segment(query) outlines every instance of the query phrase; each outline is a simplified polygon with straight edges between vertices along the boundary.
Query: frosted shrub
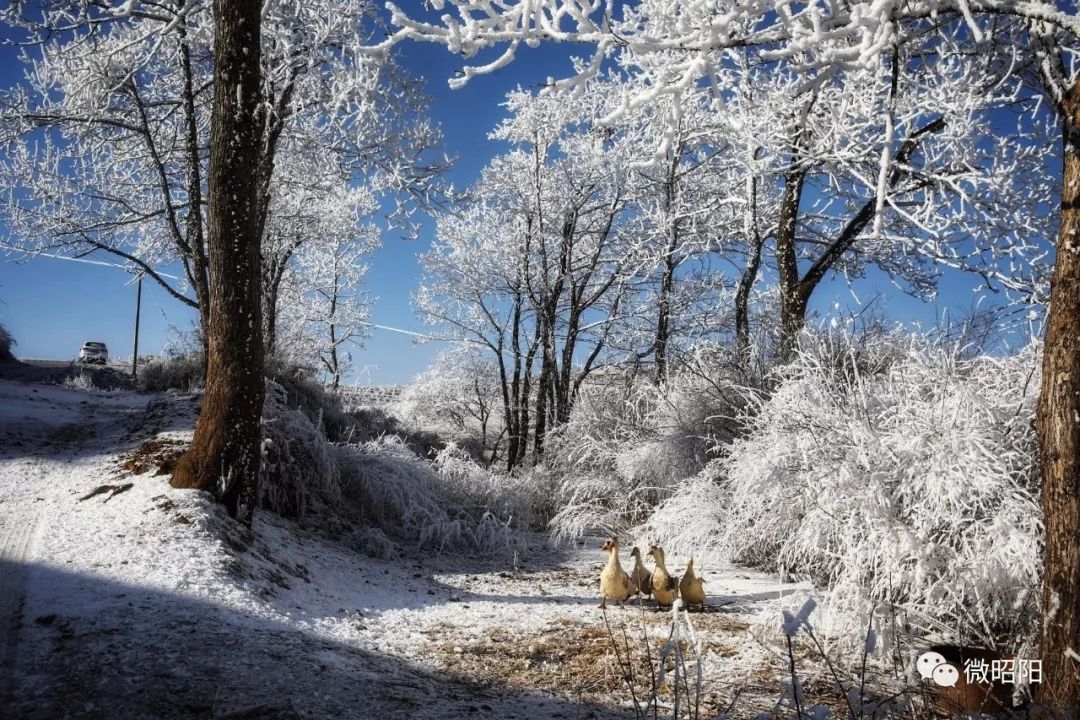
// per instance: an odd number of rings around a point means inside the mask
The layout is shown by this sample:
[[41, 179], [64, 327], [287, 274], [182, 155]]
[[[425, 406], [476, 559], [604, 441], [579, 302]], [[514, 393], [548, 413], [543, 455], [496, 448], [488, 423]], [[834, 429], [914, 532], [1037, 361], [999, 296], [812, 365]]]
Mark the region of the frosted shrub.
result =
[[334, 450], [321, 431], [303, 411], [289, 406], [287, 392], [280, 384], [267, 380], [263, 416], [263, 431], [264, 437], [261, 488], [261, 505], [284, 517], [302, 517], [310, 510], [323, 506], [338, 506], [341, 501], [341, 480]]
[[300, 411], [333, 442], [348, 434], [349, 418], [343, 413], [341, 398], [312, 377], [311, 371], [301, 366], [285, 364], [280, 361], [275, 361], [267, 369], [267, 377], [283, 389], [285, 401], [291, 407]]
[[82, 369], [73, 373], [64, 379], [62, 385], [67, 388], [76, 390], [87, 391], [96, 389], [93, 379], [90, 373]]
[[718, 447], [730, 441], [738, 427], [737, 417], [753, 392], [737, 384], [720, 364], [704, 355], [684, 364], [660, 387], [646, 378], [627, 378], [622, 384], [594, 385], [584, 390], [573, 410], [570, 421], [550, 436], [545, 457], [546, 468], [560, 478], [556, 501], [560, 509], [550, 524], [555, 537], [564, 540], [591, 533], [618, 534], [644, 522], [678, 482], [701, 471]]
[[347, 544], [355, 551], [368, 556], [384, 560], [390, 560], [397, 557], [401, 554], [400, 547], [381, 530], [373, 527], [360, 527], [353, 531], [347, 538]]
[[148, 392], [163, 392], [170, 389], [176, 389], [188, 392], [201, 387], [204, 381], [204, 370], [201, 355], [179, 355], [170, 357], [154, 358], [144, 363], [139, 367], [137, 381], [139, 389]]
[[684, 484], [650, 521], [655, 537], [679, 552], [709, 548], [730, 559], [776, 570], [809, 575], [832, 589], [832, 606], [854, 621], [893, 606], [916, 631], [935, 633], [956, 641], [992, 644], [1018, 638], [1032, 620], [1031, 592], [1038, 587], [1041, 532], [1033, 419], [1038, 383], [1038, 349], [1032, 346], [1011, 357], [964, 359], [959, 351], [924, 347], [912, 341], [903, 353], [855, 347], [833, 336], [810, 344], [782, 374], [780, 385], [755, 415], [747, 415], [748, 436], [733, 443], [728, 459]]
[[343, 529], [343, 523], [353, 527], [344, 542], [363, 554], [386, 559], [398, 555], [400, 541], [426, 546], [496, 551], [512, 544], [511, 522], [518, 510], [517, 495], [467, 459], [449, 454], [436, 464], [420, 459], [403, 439], [392, 435], [357, 444], [332, 444], [308, 413], [313, 409], [292, 406], [295, 395], [276, 382], [268, 380], [263, 416], [264, 437], [261, 488], [261, 506], [282, 516], [300, 518], [315, 512], [328, 528]]
[[427, 541], [435, 538], [441, 544], [456, 544], [461, 541], [462, 531], [459, 524], [451, 520], [435, 491], [436, 481], [431, 465], [417, 458], [398, 438], [390, 437], [357, 445], [339, 446], [338, 458], [342, 468], [345, 494], [359, 512], [364, 523], [402, 539]]
[[526, 514], [527, 510], [519, 507], [520, 499], [515, 491], [516, 478], [501, 474], [497, 474], [478, 465], [463, 451], [453, 444], [437, 453], [434, 463], [438, 485], [448, 499], [465, 510], [481, 514], [490, 512], [508, 519]]
[[338, 461], [341, 468], [345, 500], [359, 513], [359, 521], [369, 527], [377, 528], [391, 538], [439, 548], [462, 548], [493, 551], [507, 547], [511, 541], [510, 527], [485, 508], [466, 508], [445, 494], [443, 484], [431, 463], [419, 459], [399, 438], [388, 436], [380, 439], [357, 445], [336, 446]]

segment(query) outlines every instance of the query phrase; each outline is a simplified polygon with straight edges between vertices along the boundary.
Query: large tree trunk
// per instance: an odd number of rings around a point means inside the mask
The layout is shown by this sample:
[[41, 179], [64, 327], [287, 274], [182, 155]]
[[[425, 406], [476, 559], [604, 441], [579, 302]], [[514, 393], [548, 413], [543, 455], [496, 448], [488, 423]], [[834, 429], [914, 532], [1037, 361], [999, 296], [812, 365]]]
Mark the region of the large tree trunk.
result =
[[1039, 686], [1039, 701], [1063, 712], [1065, 717], [1075, 717], [1080, 703], [1080, 527], [1080, 351], [1080, 171], [1080, 83], [1063, 99], [1064, 153], [1061, 219], [1047, 325], [1037, 423], [1042, 465], [1042, 501], [1045, 523], [1044, 573], [1042, 598], [1044, 618], [1040, 653], [1044, 678]]
[[262, 443], [261, 419], [264, 391], [261, 303], [260, 238], [256, 181], [261, 135], [259, 124], [261, 3], [256, 0], [215, 0], [215, 63], [208, 202], [208, 237], [211, 304], [208, 328], [208, 367], [204, 399], [191, 448], [178, 462], [172, 480], [173, 487], [202, 489], [214, 493], [233, 517], [250, 524], [257, 499]]

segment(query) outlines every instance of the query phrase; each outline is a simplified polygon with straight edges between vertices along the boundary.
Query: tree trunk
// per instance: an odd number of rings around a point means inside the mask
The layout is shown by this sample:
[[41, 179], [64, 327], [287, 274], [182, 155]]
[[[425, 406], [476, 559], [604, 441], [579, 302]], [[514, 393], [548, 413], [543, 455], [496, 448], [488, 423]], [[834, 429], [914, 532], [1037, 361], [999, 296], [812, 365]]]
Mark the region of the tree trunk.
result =
[[553, 370], [551, 361], [553, 357], [547, 336], [545, 331], [543, 341], [543, 353], [541, 370], [537, 386], [533, 448], [533, 463], [538, 464], [542, 455], [547, 428], [548, 412], [548, 401], [550, 394], [550, 386]]
[[[736, 351], [739, 362], [745, 369], [749, 364], [750, 358], [749, 335], [749, 305], [750, 295], [757, 278], [759, 270], [763, 240], [757, 226], [757, 177], [752, 177], [747, 180], [747, 210], [744, 219], [744, 229], [749, 245], [747, 263], [738, 283], [735, 298]], [[753, 157], [757, 157], [756, 150]]]
[[200, 337], [204, 378], [207, 368], [210, 302], [211, 304], [208, 260], [204, 237], [202, 211], [202, 174], [198, 119], [195, 104], [194, 74], [192, 66], [186, 24], [181, 23], [178, 28], [183, 85], [182, 93], [184, 112], [185, 136], [184, 140], [188, 166], [188, 207], [185, 227], [188, 249], [192, 256], [191, 264], [193, 284], [199, 307]]
[[796, 238], [797, 221], [805, 177], [805, 170], [793, 169], [786, 177], [781, 203], [776, 234], [776, 254], [781, 298], [780, 357], [784, 360], [790, 359], [794, 351], [797, 338], [805, 320], [806, 302], [800, 291]]
[[519, 453], [519, 447], [525, 440], [521, 437], [528, 430], [522, 430], [519, 424], [521, 397], [521, 379], [522, 359], [520, 341], [523, 296], [519, 289], [515, 294], [511, 333], [511, 346], [514, 365], [510, 389], [508, 393], [504, 363], [501, 352], [498, 360], [503, 376], [504, 410], [508, 435], [507, 472], [512, 471], [523, 453]]
[[520, 464], [524, 462], [528, 451], [530, 416], [529, 401], [532, 390], [532, 369], [536, 353], [540, 345], [540, 324], [537, 323], [531, 345], [528, 347], [522, 369], [522, 380], [520, 394], [518, 398], [519, 408], [518, 430], [521, 435], [517, 446], [518, 452], [515, 464]]
[[657, 321], [654, 343], [655, 373], [654, 380], [657, 385], [661, 385], [666, 380], [668, 372], [668, 346], [670, 318], [670, 300], [674, 284], [675, 262], [674, 256], [675, 246], [675, 238], [668, 244], [658, 296]]
[[208, 202], [208, 236], [211, 303], [208, 327], [208, 366], [204, 400], [191, 447], [179, 460], [172, 478], [173, 487], [202, 489], [214, 493], [234, 518], [250, 524], [257, 501], [262, 439], [261, 423], [264, 389], [261, 304], [260, 236], [257, 213], [256, 167], [260, 152], [260, 130], [257, 118], [260, 90], [260, 63], [261, 3], [256, 0], [214, 0], [215, 63]]
[[329, 324], [330, 350], [330, 360], [328, 364], [332, 377], [332, 386], [334, 390], [338, 389], [340, 381], [341, 370], [337, 348], [338, 344], [336, 338], [336, 330], [334, 322]]
[[1080, 84], [1076, 84], [1062, 101], [1064, 148], [1061, 219], [1046, 330], [1041, 387], [1037, 415], [1037, 427], [1042, 463], [1042, 503], [1045, 527], [1044, 572], [1042, 601], [1044, 618], [1040, 652], [1043, 674], [1038, 690], [1039, 701], [1062, 712], [1064, 717], [1075, 717], [1080, 703], [1080, 604], [1080, 420], [1080, 263]]

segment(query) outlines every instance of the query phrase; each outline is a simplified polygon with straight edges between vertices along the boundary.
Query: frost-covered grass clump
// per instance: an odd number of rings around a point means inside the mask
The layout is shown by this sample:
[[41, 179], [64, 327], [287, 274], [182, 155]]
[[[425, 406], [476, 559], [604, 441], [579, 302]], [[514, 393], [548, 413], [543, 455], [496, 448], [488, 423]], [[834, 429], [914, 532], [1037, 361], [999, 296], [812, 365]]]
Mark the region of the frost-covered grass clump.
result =
[[[378, 529], [389, 538], [441, 549], [460, 548], [489, 552], [508, 548], [512, 543], [511, 519], [496, 514], [497, 510], [480, 503], [469, 503], [467, 498], [451, 492], [437, 465], [421, 460], [395, 435], [361, 444], [336, 446], [338, 462], [341, 468], [344, 498], [348, 506], [356, 511], [363, 526]], [[370, 545], [370, 533], [361, 539]]]
[[931, 632], [960, 641], [994, 644], [1013, 641], [1032, 627], [1034, 592], [1039, 586], [1039, 548], [1042, 537], [1033, 420], [1038, 382], [1038, 350], [1034, 345], [1010, 357], [965, 359], [958, 351], [911, 344], [901, 352], [868, 352], [843, 339], [824, 338], [806, 349], [783, 371], [777, 391], [746, 416], [746, 435], [731, 445], [729, 457], [682, 485], [649, 522], [652, 535], [672, 550], [700, 552], [704, 547], [732, 560], [788, 573], [809, 575], [832, 590], [832, 606], [857, 622], [872, 613], [893, 612], [916, 631]]
[[487, 471], [448, 450], [434, 463], [421, 459], [404, 439], [392, 434], [360, 443], [334, 443], [327, 439], [321, 412], [312, 417], [310, 407], [294, 405], [294, 393], [281, 384], [268, 380], [263, 418], [264, 436], [261, 493], [261, 506], [284, 517], [314, 516], [323, 529], [348, 535], [347, 540], [356, 550], [377, 557], [394, 557], [401, 543], [417, 543], [428, 548], [497, 551], [513, 545], [512, 526], [524, 506], [515, 497], [512, 486], [494, 480]]
[[204, 363], [201, 355], [188, 354], [154, 358], [144, 363], [139, 367], [137, 381], [139, 389], [148, 392], [162, 392], [173, 389], [189, 392], [200, 388], [204, 382]]
[[488, 514], [517, 529], [530, 530], [542, 530], [551, 518], [550, 509], [552, 499], [549, 487], [532, 474], [508, 474], [478, 465], [469, 452], [452, 444], [437, 453], [433, 466], [436, 471], [441, 492], [450, 500], [477, 518]]
[[289, 404], [289, 394], [283, 386], [267, 379], [263, 416], [263, 454], [261, 484], [261, 505], [284, 517], [302, 517], [310, 511], [338, 506], [341, 502], [341, 473], [334, 448], [326, 439], [324, 432], [300, 409]]

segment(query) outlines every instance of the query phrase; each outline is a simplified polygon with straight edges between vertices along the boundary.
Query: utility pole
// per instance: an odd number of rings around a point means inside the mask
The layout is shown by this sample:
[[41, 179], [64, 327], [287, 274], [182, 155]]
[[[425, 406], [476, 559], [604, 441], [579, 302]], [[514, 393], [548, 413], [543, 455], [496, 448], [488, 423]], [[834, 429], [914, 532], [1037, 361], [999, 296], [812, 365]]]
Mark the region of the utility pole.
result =
[[142, 281], [144, 273], [140, 272], [137, 277], [137, 293], [136, 308], [134, 326], [134, 335], [132, 365], [132, 377], [137, 379], [138, 350], [141, 303], [141, 293]]

